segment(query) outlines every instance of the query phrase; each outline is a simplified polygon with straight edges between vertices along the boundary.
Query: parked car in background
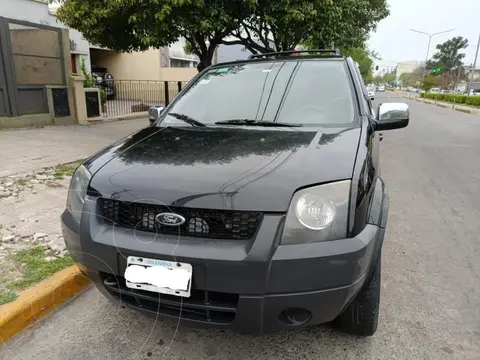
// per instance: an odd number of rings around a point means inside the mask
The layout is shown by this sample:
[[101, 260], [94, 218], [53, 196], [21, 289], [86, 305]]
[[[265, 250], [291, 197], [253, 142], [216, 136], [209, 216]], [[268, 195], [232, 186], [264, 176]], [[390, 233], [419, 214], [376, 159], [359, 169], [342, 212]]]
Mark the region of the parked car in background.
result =
[[369, 96], [372, 101], [375, 99], [375, 91], [373, 87], [367, 87], [368, 96]]
[[480, 89], [471, 89], [468, 94], [470, 96], [480, 96]]
[[102, 89], [105, 91], [108, 100], [114, 100], [116, 96], [115, 82], [112, 74], [108, 72], [107, 68], [103, 67], [96, 66], [92, 66], [92, 74], [94, 81], [94, 86]]
[[383, 85], [379, 85], [378, 87], [378, 91], [380, 92], [384, 92], [386, 89], [387, 88]]
[[440, 88], [432, 88], [427, 91], [430, 93], [439, 93], [441, 92]]

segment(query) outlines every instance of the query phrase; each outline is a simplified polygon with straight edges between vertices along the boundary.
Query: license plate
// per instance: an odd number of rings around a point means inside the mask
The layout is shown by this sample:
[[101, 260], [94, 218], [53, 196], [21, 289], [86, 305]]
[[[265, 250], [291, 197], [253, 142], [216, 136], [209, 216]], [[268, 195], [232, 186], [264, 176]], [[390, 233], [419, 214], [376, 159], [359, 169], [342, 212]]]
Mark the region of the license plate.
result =
[[190, 264], [148, 258], [129, 256], [127, 259], [127, 266], [125, 273], [126, 286], [129, 288], [183, 297], [190, 297], [191, 289], [192, 272], [193, 270]]

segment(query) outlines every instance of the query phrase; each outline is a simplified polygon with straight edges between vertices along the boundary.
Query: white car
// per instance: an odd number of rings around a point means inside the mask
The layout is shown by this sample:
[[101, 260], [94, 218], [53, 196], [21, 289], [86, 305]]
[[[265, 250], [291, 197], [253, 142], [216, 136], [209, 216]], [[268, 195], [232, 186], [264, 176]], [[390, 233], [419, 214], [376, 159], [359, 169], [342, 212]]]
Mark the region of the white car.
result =
[[367, 88], [368, 94], [368, 95], [372, 101], [373, 100], [375, 99], [375, 90], [374, 92], [373, 88]]
[[380, 85], [379, 87], [378, 85], [378, 91], [383, 92], [384, 92], [386, 88], [385, 87], [384, 85]]

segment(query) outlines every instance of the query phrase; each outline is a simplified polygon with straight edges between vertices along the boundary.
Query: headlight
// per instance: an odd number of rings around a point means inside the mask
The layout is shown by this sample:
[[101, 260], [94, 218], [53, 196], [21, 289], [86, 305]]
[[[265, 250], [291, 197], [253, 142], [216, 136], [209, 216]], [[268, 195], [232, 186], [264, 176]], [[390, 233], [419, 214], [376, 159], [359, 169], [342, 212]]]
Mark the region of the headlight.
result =
[[346, 237], [348, 220], [349, 204], [351, 181], [347, 180], [303, 189], [295, 193], [292, 199], [285, 223], [281, 243], [283, 245], [299, 244], [341, 239]]
[[91, 175], [85, 167], [82, 165], [77, 168], [74, 174], [71, 181], [67, 201], [67, 208], [78, 221], [80, 221], [82, 211], [88, 185], [91, 178]]

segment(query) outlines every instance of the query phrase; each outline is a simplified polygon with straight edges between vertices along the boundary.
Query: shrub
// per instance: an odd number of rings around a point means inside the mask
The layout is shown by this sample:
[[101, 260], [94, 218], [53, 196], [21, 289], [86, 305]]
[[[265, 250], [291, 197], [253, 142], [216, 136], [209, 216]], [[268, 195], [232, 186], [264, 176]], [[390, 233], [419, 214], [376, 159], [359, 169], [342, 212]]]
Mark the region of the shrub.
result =
[[85, 88], [89, 88], [93, 87], [94, 83], [94, 79], [92, 75], [93, 74], [88, 73], [86, 66], [85, 59], [86, 58], [82, 58], [81, 64], [80, 69], [81, 67], [81, 72], [84, 78], [84, 86]]
[[425, 93], [421, 95], [424, 95], [424, 98], [429, 99], [436, 99], [436, 95], [438, 94], [430, 93]]
[[468, 96], [466, 99], [466, 104], [476, 106], [480, 106], [480, 96]]
[[465, 103], [467, 97], [464, 95], [452, 94], [448, 94], [445, 96], [445, 100], [449, 102], [460, 103]]
[[100, 90], [100, 95], [101, 103], [102, 105], [106, 104], [107, 100], [107, 95], [106, 91], [102, 88]]

